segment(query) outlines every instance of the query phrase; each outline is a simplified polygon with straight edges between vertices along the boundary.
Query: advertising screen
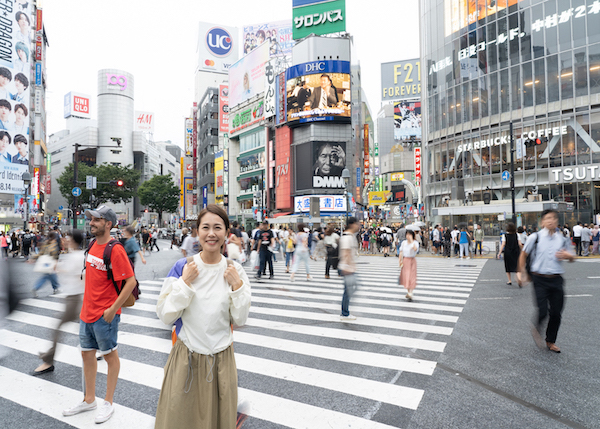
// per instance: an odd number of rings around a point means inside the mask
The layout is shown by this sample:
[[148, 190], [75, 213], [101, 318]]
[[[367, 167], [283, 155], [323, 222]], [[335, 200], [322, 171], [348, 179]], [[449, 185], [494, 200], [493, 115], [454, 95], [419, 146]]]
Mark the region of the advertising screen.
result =
[[[31, 143], [29, 130], [31, 102], [30, 92], [31, 84], [30, 80], [32, 67], [31, 62], [32, 53], [30, 50], [31, 46], [33, 17], [31, 15], [31, 3], [25, 3], [18, 7], [10, 8], [8, 2], [2, 2], [4, 7], [3, 18], [3, 46], [0, 50], [0, 110], [0, 193], [19, 194], [23, 192], [24, 186], [21, 175], [28, 170]], [[40, 109], [42, 100], [40, 96]], [[6, 12], [12, 10], [11, 14]]]
[[444, 0], [444, 11], [445, 21], [444, 25], [446, 37], [453, 33], [484, 18], [516, 4], [522, 0]]
[[229, 130], [229, 89], [227, 85], [220, 85], [219, 88], [219, 131], [227, 133]]
[[294, 121], [299, 124], [320, 121], [329, 121], [350, 123], [351, 117], [351, 88], [350, 63], [346, 61], [319, 61], [300, 64], [289, 68], [286, 73], [287, 119], [291, 126]]
[[247, 54], [265, 42], [268, 42], [270, 56], [291, 56], [294, 42], [292, 35], [292, 24], [291, 20], [284, 20], [275, 22], [243, 26], [243, 55]]
[[401, 101], [403, 102], [394, 103], [394, 140], [405, 140], [414, 137], [420, 139], [421, 137], [421, 101]]
[[262, 44], [230, 67], [229, 72], [229, 88], [230, 106], [232, 108], [265, 91], [265, 68], [266, 64], [269, 60], [269, 47], [267, 43]]
[[297, 186], [297, 190], [312, 189], [345, 189], [345, 183], [341, 176], [344, 168], [346, 168], [346, 142], [312, 142], [296, 146], [295, 169]]

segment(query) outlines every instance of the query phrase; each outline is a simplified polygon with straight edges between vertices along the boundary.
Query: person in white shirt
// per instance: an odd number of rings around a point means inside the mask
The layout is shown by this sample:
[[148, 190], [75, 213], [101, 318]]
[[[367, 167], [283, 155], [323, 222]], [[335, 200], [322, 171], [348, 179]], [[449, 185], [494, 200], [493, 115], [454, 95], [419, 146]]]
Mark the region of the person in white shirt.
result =
[[459, 252], [459, 238], [460, 232], [457, 227], [456, 224], [454, 228], [451, 232], [452, 241], [452, 245], [454, 249], [454, 256], [458, 256]]
[[576, 252], [577, 256], [582, 256], [581, 236], [583, 228], [582, 224], [583, 223], [579, 221], [573, 228], [573, 240], [575, 244], [576, 248]]
[[180, 248], [182, 253], [184, 257], [192, 256], [200, 252], [200, 243], [198, 237], [198, 231], [197, 226], [193, 225], [191, 229], [192, 229], [191, 235], [187, 236], [184, 240]]
[[238, 398], [237, 389], [237, 370], [234, 357], [232, 325], [243, 326], [248, 318], [251, 302], [251, 294], [249, 278], [242, 266], [236, 262], [228, 260], [220, 253], [229, 231], [229, 221], [227, 213], [217, 205], [211, 204], [198, 215], [199, 240], [203, 251], [189, 259], [181, 259], [173, 267], [165, 280], [158, 299], [156, 312], [160, 320], [167, 325], [175, 325], [176, 341], [170, 353], [166, 366], [156, 413], [155, 429], [190, 427], [192, 421], [194, 427], [205, 429], [236, 427]]
[[402, 243], [400, 247], [399, 260], [399, 265], [401, 269], [399, 280], [400, 285], [404, 287], [407, 291], [406, 299], [409, 301], [413, 301], [413, 291], [417, 285], [417, 270], [416, 255], [419, 249], [419, 245], [415, 238], [415, 233], [411, 230], [406, 230], [406, 238]]
[[358, 250], [358, 243], [356, 238], [356, 234], [360, 229], [360, 225], [355, 217], [348, 218], [346, 229], [339, 241], [339, 247], [340, 251], [338, 268], [343, 276], [344, 280], [344, 291], [341, 306], [341, 313], [340, 320], [344, 321], [351, 320], [356, 320], [356, 317], [349, 313], [350, 298], [358, 286], [358, 281], [356, 271], [356, 264], [355, 260]]

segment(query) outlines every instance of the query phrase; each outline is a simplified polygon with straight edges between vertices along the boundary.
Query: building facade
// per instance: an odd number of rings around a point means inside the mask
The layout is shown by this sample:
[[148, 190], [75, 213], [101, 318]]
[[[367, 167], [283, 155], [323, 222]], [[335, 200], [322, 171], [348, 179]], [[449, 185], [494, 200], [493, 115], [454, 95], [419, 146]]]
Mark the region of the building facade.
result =
[[[501, 219], [512, 217], [510, 180], [511, 160], [511, 138], [514, 146], [514, 175], [517, 223], [526, 227], [537, 225], [539, 212], [547, 207], [560, 208], [562, 222], [591, 222], [600, 211], [600, 41], [600, 6], [592, 0], [522, 0], [471, 2], [421, 0], [421, 60], [424, 86], [422, 99], [425, 105], [423, 166], [427, 212], [434, 222], [455, 223], [462, 221], [480, 223], [489, 231], [496, 231], [503, 226]], [[490, 205], [482, 202], [490, 196]]]

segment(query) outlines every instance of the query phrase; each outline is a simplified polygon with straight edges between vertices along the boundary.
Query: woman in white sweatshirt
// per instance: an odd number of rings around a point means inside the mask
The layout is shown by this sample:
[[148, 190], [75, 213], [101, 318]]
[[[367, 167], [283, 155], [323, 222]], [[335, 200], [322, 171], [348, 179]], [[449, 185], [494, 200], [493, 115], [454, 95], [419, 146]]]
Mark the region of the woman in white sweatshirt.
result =
[[237, 372], [232, 344], [233, 340], [232, 325], [242, 326], [247, 320], [251, 301], [250, 283], [246, 273], [239, 263], [228, 260], [220, 253], [229, 231], [229, 221], [226, 212], [217, 205], [209, 205], [198, 216], [198, 237], [203, 251], [189, 259], [183, 258], [174, 265], [163, 285], [157, 304], [157, 316], [167, 325], [175, 324], [177, 339], [167, 361], [156, 416], [155, 428], [192, 428], [229, 429], [235, 427], [237, 415]]

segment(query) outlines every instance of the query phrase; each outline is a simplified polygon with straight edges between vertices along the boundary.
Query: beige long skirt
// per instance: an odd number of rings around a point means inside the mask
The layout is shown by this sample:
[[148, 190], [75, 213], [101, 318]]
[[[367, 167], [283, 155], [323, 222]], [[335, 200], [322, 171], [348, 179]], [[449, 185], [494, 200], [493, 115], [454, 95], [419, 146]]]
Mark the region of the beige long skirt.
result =
[[399, 281], [400, 285], [407, 289], [412, 290], [416, 288], [417, 274], [417, 263], [415, 257], [404, 257], [403, 260], [403, 265], [400, 276]]
[[170, 354], [165, 367], [165, 373], [157, 409], [155, 428], [160, 429], [184, 429], [188, 428], [201, 429], [232, 429], [236, 427], [237, 409], [237, 370], [232, 346], [213, 356], [203, 355], [189, 351], [181, 340], [177, 340]]

